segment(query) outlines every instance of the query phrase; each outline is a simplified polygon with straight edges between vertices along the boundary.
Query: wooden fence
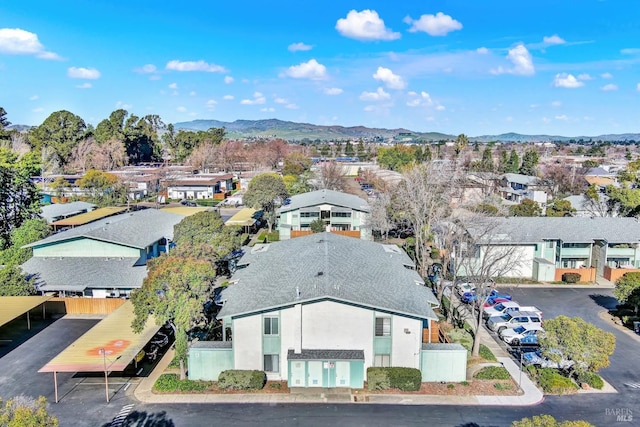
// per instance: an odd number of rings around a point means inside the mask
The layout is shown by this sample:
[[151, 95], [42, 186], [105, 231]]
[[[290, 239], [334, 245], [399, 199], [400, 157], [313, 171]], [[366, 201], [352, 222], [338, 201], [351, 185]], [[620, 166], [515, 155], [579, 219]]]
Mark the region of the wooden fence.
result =
[[126, 302], [126, 299], [116, 298], [105, 298], [58, 297], [50, 299], [47, 303], [47, 311], [51, 312], [69, 314], [109, 314]]

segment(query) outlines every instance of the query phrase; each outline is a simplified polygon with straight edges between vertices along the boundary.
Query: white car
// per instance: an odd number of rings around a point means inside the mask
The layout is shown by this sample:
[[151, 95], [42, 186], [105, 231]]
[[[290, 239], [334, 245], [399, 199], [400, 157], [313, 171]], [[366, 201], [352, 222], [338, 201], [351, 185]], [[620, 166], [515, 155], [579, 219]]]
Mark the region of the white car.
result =
[[513, 328], [504, 329], [500, 334], [501, 339], [508, 344], [515, 346], [524, 345], [537, 345], [537, 339], [545, 330], [538, 324], [530, 324], [528, 325], [520, 325]]
[[455, 288], [457, 293], [459, 297], [461, 297], [467, 292], [473, 292], [476, 290], [476, 286], [472, 283], [464, 282], [460, 282], [455, 285]]
[[509, 328], [514, 328], [520, 325], [541, 325], [541, 318], [536, 312], [516, 311], [514, 312], [509, 312], [501, 316], [495, 316], [490, 318], [487, 322], [487, 327], [492, 331], [499, 333]]

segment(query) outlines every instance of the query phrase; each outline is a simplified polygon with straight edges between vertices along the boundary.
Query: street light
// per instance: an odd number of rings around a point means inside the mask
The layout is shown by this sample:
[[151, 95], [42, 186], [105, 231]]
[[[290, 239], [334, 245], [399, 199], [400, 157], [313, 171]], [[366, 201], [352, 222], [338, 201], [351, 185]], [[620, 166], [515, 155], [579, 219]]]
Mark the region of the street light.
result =
[[[100, 348], [99, 353], [100, 354], [102, 354], [103, 358], [104, 371], [105, 377], [105, 388], [106, 400], [108, 404], [110, 400], [109, 397], [108, 378], [107, 359], [106, 352], [105, 348]], [[116, 361], [121, 357], [119, 356], [114, 360], [113, 361], [109, 359], [110, 363], [109, 368]]]

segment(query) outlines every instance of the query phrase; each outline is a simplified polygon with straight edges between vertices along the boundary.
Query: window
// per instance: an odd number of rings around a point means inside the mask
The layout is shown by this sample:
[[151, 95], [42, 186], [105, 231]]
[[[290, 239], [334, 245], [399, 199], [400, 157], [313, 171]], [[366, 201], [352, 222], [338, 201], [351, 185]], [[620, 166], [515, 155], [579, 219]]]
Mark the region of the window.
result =
[[279, 355], [275, 354], [265, 354], [264, 357], [264, 371], [267, 372], [279, 372]]
[[279, 333], [279, 319], [276, 317], [265, 317], [264, 320], [264, 335], [278, 335]]
[[351, 212], [332, 212], [331, 215], [332, 217], [337, 218], [350, 218], [351, 216]]
[[378, 354], [374, 356], [374, 367], [390, 367], [390, 355], [388, 354]]
[[391, 332], [390, 325], [391, 317], [377, 317], [375, 320], [375, 336], [390, 336], [390, 330]]
[[546, 247], [549, 248], [553, 248], [554, 246], [554, 242], [550, 240], [546, 242]]
[[319, 212], [301, 212], [300, 215], [301, 218], [318, 218], [319, 216]]

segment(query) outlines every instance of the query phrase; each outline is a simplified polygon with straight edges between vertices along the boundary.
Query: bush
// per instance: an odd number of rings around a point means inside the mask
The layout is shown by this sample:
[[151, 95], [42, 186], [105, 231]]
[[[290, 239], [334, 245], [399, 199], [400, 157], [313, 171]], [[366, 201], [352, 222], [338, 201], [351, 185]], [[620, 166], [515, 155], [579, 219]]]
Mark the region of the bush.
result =
[[478, 379], [491, 380], [507, 380], [511, 378], [509, 372], [502, 366], [488, 366], [483, 368], [479, 371], [474, 374], [474, 378]]
[[585, 383], [594, 388], [598, 389], [602, 389], [604, 386], [604, 382], [600, 376], [595, 373], [591, 372], [580, 372], [577, 376], [577, 380], [580, 384]]
[[263, 388], [266, 382], [266, 376], [265, 372], [256, 370], [226, 370], [219, 374], [217, 385], [220, 390], [259, 390]]
[[557, 370], [549, 368], [538, 369], [537, 381], [545, 393], [558, 394], [566, 394], [574, 392], [579, 387], [568, 378], [560, 374]]
[[367, 381], [369, 390], [385, 390], [391, 388], [396, 388], [405, 391], [415, 391], [420, 390], [422, 378], [421, 373], [418, 369], [401, 367], [388, 367], [384, 368], [374, 367], [367, 368]]
[[153, 391], [164, 393], [189, 392], [203, 392], [214, 384], [210, 381], [180, 380], [178, 374], [161, 374], [153, 387]]
[[581, 275], [578, 273], [572, 273], [568, 272], [570, 273], [564, 273], [562, 276], [562, 281], [566, 283], [577, 283], [581, 280]]
[[495, 356], [492, 352], [486, 345], [482, 344], [480, 344], [479, 353], [480, 356], [484, 359], [488, 361], [497, 361], [496, 357]]

